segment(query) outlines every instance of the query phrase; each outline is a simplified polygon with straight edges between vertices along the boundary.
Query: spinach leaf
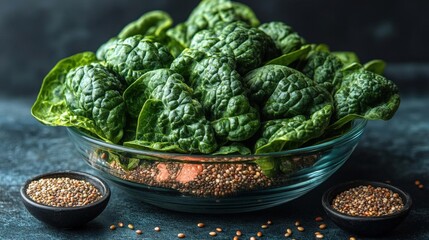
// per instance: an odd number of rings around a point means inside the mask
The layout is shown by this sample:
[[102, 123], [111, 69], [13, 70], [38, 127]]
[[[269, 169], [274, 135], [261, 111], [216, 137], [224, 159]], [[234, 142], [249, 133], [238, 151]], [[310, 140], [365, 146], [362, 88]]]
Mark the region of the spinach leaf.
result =
[[185, 84], [182, 76], [167, 69], [159, 69], [148, 72], [141, 77], [126, 90], [127, 94], [133, 91], [140, 91], [143, 84], [145, 89], [141, 97], [144, 99], [137, 102], [145, 102], [139, 114], [135, 141], [126, 142], [125, 145], [144, 148], [161, 151], [171, 151], [193, 153], [210, 153], [216, 150], [217, 145], [213, 130], [209, 122], [206, 119], [201, 104], [192, 98], [192, 89]]
[[69, 71], [77, 67], [85, 65], [97, 61], [95, 54], [91, 52], [83, 52], [61, 60], [55, 66], [47, 75], [44, 79], [37, 98], [31, 109], [31, 114], [38, 120], [44, 124], [52, 126], [74, 126], [74, 122], [79, 122], [85, 120], [72, 117], [74, 115], [68, 107], [64, 97], [66, 76]]
[[123, 39], [116, 39], [110, 41], [98, 51], [98, 57], [106, 61], [106, 65], [113, 71], [123, 78], [129, 86], [131, 84], [143, 74], [151, 70], [162, 68], [169, 67], [174, 57], [170, 54], [169, 49], [162, 44], [143, 37], [141, 34]]
[[329, 125], [330, 120], [333, 110], [333, 106], [328, 104], [319, 110], [315, 112], [308, 118], [302, 115], [298, 115], [290, 118], [271, 120], [264, 123], [262, 127], [262, 134], [260, 139], [258, 139], [255, 145], [255, 153], [263, 153], [274, 152], [296, 148], [311, 139], [321, 136], [324, 132], [325, 128]]
[[382, 60], [381, 60], [375, 59], [377, 60], [372, 60], [366, 63], [363, 67], [364, 69], [380, 75], [383, 74], [384, 70], [386, 66], [386, 63]]
[[266, 63], [264, 64], [267, 65], [282, 65], [287, 66], [299, 59], [306, 56], [309, 52], [311, 50], [311, 46], [309, 45], [304, 45], [299, 49], [282, 55], [276, 58], [272, 59]]
[[251, 154], [251, 150], [248, 148], [243, 144], [235, 142], [234, 142], [229, 145], [222, 146], [215, 152], [211, 154], [214, 155], [227, 155], [234, 154], [247, 155]]
[[189, 47], [192, 39], [197, 33], [203, 30], [212, 29], [217, 23], [223, 23], [242, 22], [254, 27], [259, 26], [259, 21], [253, 11], [249, 7], [244, 4], [227, 0], [203, 0], [192, 12], [186, 22], [179, 24], [167, 32], [167, 35], [176, 37], [183, 46]]
[[331, 52], [331, 54], [338, 58], [345, 66], [354, 63], [358, 63], [360, 62], [358, 57], [356, 54], [356, 53], [348, 51], [345, 51], [341, 52]]
[[263, 119], [268, 120], [282, 118], [289, 118], [300, 115], [309, 116], [325, 106], [332, 104], [332, 98], [325, 88], [319, 86], [310, 79], [300, 72], [289, 67], [278, 65], [267, 65], [249, 72], [244, 78], [244, 83], [249, 92], [249, 97], [252, 102], [260, 104]]
[[326, 51], [315, 50], [310, 52], [310, 53], [305, 61], [305, 64], [302, 69], [303, 73], [319, 85], [325, 88], [330, 92], [334, 92], [338, 88], [342, 81], [343, 76], [341, 70], [344, 65], [339, 58], [332, 54]]
[[171, 18], [168, 13], [161, 11], [150, 11], [141, 16], [140, 18], [130, 23], [124, 27], [118, 35], [118, 38], [124, 39], [135, 35], [152, 36], [164, 36], [167, 29], [170, 28], [173, 22]]
[[391, 118], [399, 107], [400, 99], [397, 86], [393, 82], [378, 74], [363, 69], [347, 74], [339, 90], [335, 93], [334, 98], [335, 107], [336, 111], [334, 115], [334, 122], [329, 128], [338, 128], [350, 121], [357, 118], [363, 118], [369, 120], [387, 120]]
[[242, 22], [234, 22], [229, 24], [219, 23], [211, 30], [206, 30], [198, 32], [192, 39], [190, 46], [190, 48], [209, 53], [228, 55], [234, 58], [237, 64], [236, 69], [241, 74], [245, 74], [249, 71], [261, 65], [268, 60], [279, 56], [280, 52], [276, 47], [272, 39], [262, 31], [256, 28], [254, 28]]
[[83, 129], [96, 135], [105, 140], [115, 143], [119, 142], [123, 135], [123, 128], [125, 124], [125, 105], [122, 96], [123, 87], [120, 81], [102, 65], [98, 63], [93, 63], [86, 65], [77, 67], [69, 71], [65, 80], [65, 90], [64, 94], [67, 106], [73, 114], [69, 117], [76, 117], [80, 120], [74, 122], [74, 126]]
[[190, 49], [182, 53], [172, 64], [171, 68], [180, 73], [188, 79], [188, 83], [194, 90], [193, 94], [197, 100], [201, 103], [207, 119], [211, 121], [214, 130], [218, 138], [233, 141], [241, 141], [250, 138], [257, 130], [260, 124], [259, 117], [257, 110], [250, 105], [241, 82], [241, 77], [235, 69], [235, 63], [234, 59], [227, 56], [209, 55], [196, 50]]
[[257, 27], [264, 32], [273, 39], [275, 44], [277, 48], [281, 50], [282, 54], [287, 54], [291, 52], [295, 51], [301, 48], [305, 44], [305, 40], [300, 36], [289, 26], [282, 22], [268, 22], [270, 23], [265, 23]]

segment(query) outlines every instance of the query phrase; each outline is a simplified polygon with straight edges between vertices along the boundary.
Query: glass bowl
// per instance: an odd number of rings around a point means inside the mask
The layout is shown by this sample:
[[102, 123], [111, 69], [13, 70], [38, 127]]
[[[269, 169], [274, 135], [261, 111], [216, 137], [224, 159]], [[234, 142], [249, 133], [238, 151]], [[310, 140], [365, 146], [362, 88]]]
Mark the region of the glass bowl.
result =
[[[352, 123], [350, 130], [338, 138], [319, 144], [292, 150], [254, 155], [197, 155], [159, 152], [135, 149], [108, 143], [90, 136], [74, 128], [68, 128], [69, 135], [80, 153], [88, 164], [99, 171], [103, 176], [122, 189], [144, 202], [168, 209], [185, 212], [204, 213], [233, 213], [255, 211], [279, 205], [300, 197], [320, 184], [342, 166], [349, 157], [357, 145], [366, 125], [366, 120], [357, 120]], [[274, 173], [265, 171], [266, 167], [277, 169]]]

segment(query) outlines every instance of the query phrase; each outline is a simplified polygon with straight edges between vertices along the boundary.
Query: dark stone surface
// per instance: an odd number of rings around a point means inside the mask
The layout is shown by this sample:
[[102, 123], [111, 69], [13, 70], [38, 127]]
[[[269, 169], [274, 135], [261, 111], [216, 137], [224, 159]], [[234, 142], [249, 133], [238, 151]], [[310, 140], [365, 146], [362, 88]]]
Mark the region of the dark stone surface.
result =
[[[144, 232], [139, 238], [150, 239], [177, 239], [177, 233], [182, 232], [186, 234], [188, 239], [210, 239], [208, 232], [219, 226], [225, 230], [214, 239], [231, 239], [237, 229], [242, 231], [246, 239], [255, 234], [267, 220], [273, 220], [273, 225], [263, 231], [264, 235], [263, 239], [284, 239], [283, 235], [286, 228], [294, 229], [293, 222], [299, 218], [306, 230], [302, 234], [294, 230], [294, 236], [298, 239], [314, 239], [314, 232], [318, 230], [314, 217], [320, 215], [324, 216], [320, 200], [323, 192], [336, 183], [357, 179], [382, 181], [390, 180], [392, 184], [410, 193], [414, 201], [414, 206], [408, 218], [395, 230], [389, 235], [379, 239], [429, 239], [429, 163], [429, 113], [428, 108], [429, 96], [417, 96], [404, 96], [401, 106], [394, 118], [387, 122], [382, 121], [370, 122], [360, 143], [351, 157], [341, 169], [313, 191], [296, 200], [268, 210], [244, 214], [220, 215], [187, 214], [165, 210], [145, 204], [135, 200], [112, 185], [112, 197], [106, 209], [101, 215], [81, 229], [69, 230], [59, 230], [48, 226], [33, 218], [25, 209], [20, 199], [19, 190], [21, 186], [28, 178], [45, 172], [68, 169], [95, 173], [92, 169], [78, 156], [64, 129], [44, 126], [31, 117], [29, 110], [33, 99], [0, 99], [0, 185], [0, 239], [137, 239], [136, 233], [126, 228], [109, 231], [109, 225], [120, 221], [133, 224]], [[338, 228], [330, 220], [326, 219], [328, 228], [322, 231], [325, 235], [325, 239], [348, 239], [349, 234]], [[427, 186], [422, 190], [418, 189], [413, 183], [417, 178]], [[196, 227], [197, 222], [204, 222], [207, 226], [202, 229]], [[162, 231], [156, 232], [152, 229], [157, 226], [161, 227]]]

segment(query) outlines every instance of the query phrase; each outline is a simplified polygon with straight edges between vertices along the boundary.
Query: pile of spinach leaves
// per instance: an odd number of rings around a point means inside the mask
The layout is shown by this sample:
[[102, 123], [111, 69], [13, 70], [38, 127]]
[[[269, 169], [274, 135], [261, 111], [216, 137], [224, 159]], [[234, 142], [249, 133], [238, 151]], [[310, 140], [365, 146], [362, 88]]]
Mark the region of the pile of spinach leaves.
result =
[[378, 59], [362, 65], [355, 53], [349, 52], [331, 52], [326, 45], [309, 43], [289, 26], [281, 22], [270, 22], [261, 24], [251, 9], [243, 4], [225, 0], [203, 0], [192, 12], [187, 20], [174, 26], [171, 17], [163, 11], [150, 11], [129, 24], [117, 35], [101, 46], [96, 52], [83, 52], [61, 60], [45, 77], [38, 96], [31, 110], [33, 116], [45, 125], [75, 127], [107, 142], [148, 150], [195, 154], [242, 154], [274, 152], [297, 148], [307, 143], [320, 141], [331, 132], [343, 132], [342, 128], [350, 128], [350, 122], [358, 118], [371, 120], [392, 118], [400, 103], [397, 85], [383, 76], [384, 63]]

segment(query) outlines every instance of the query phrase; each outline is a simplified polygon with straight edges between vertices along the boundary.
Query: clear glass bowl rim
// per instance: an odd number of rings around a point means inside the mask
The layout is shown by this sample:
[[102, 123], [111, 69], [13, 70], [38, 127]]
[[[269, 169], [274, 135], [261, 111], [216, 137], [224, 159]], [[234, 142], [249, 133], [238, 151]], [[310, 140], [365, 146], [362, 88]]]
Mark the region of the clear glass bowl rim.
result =
[[[175, 153], [154, 151], [132, 148], [121, 145], [114, 144], [103, 141], [87, 134], [74, 127], [67, 127], [67, 129], [72, 135], [77, 135], [90, 143], [113, 150], [118, 151], [141, 155], [162, 156], [173, 158], [177, 161], [189, 162], [191, 160], [185, 158], [187, 157], [191, 157], [200, 161], [206, 159], [210, 161], [210, 159], [227, 158], [231, 158], [231, 160], [235, 158], [242, 158], [242, 160], [248, 159], [250, 161], [254, 160], [254, 158], [265, 157], [276, 157], [298, 155], [322, 150], [332, 148], [339, 145], [344, 144], [358, 136], [362, 133], [368, 121], [364, 119], [353, 120], [351, 129], [346, 133], [337, 138], [318, 144], [300, 148], [283, 151], [267, 153], [246, 155], [233, 154], [229, 155], [212, 155], [181, 153]], [[181, 157], [185, 157], [182, 161]], [[227, 160], [222, 162], [228, 162]]]

